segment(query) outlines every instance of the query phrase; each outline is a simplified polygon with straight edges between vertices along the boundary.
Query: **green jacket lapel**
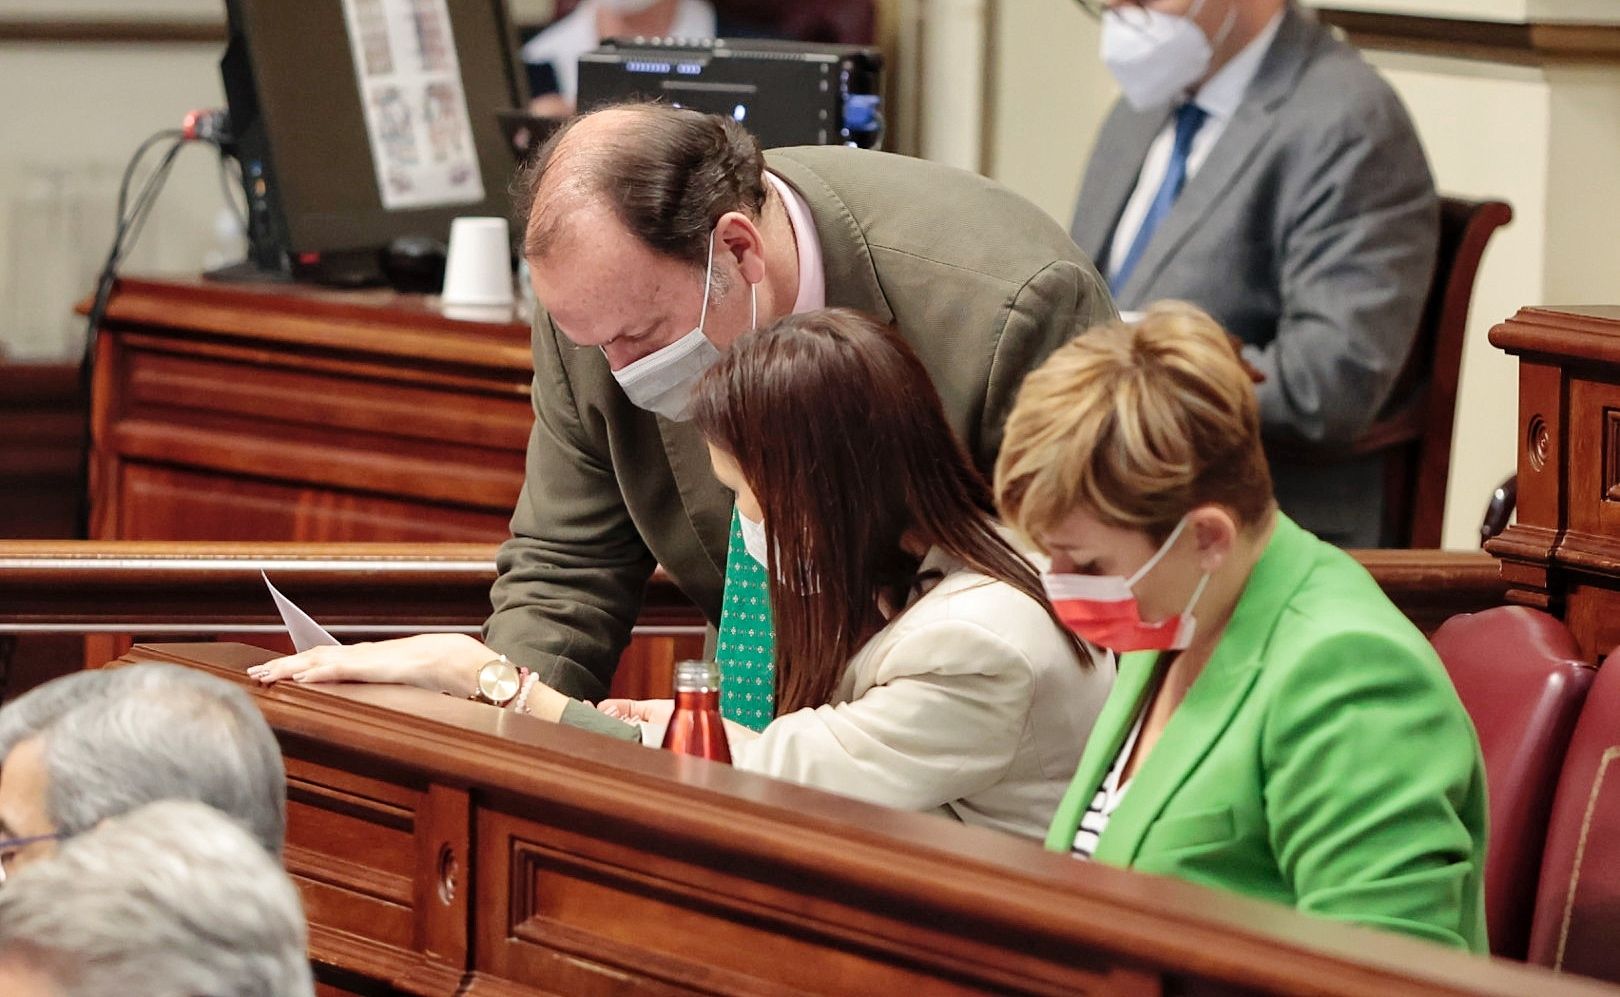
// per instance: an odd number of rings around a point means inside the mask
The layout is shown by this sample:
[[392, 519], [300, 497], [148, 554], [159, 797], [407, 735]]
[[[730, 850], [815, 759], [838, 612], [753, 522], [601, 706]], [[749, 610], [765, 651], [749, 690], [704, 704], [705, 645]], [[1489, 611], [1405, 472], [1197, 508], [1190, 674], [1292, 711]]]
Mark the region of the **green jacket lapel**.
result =
[[1147, 834], [1166, 805], [1226, 729], [1254, 685], [1273, 630], [1285, 605], [1309, 572], [1314, 558], [1313, 537], [1278, 512], [1273, 535], [1251, 574], [1216, 649], [1144, 761], [1138, 767], [1124, 797], [1101, 836], [1094, 858], [1123, 867], [1133, 864]]
[[1157, 666], [1158, 652], [1123, 654], [1119, 660], [1114, 686], [1089, 735], [1075, 775], [1052, 821], [1046, 843], [1048, 849], [1065, 852], [1071, 850], [1082, 819], [1125, 740], [1139, 708], [1152, 685]]

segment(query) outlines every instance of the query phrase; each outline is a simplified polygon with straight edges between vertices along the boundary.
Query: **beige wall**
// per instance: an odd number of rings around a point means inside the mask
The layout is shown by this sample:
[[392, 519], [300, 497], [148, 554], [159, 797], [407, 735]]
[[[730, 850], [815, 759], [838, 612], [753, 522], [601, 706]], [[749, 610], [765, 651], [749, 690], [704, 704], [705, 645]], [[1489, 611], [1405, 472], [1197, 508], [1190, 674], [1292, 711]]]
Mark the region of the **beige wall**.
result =
[[1517, 362], [1488, 343], [1489, 328], [1524, 306], [1552, 299], [1546, 278], [1549, 261], [1549, 148], [1552, 140], [1551, 89], [1542, 71], [1533, 68], [1497, 66], [1454, 60], [1375, 54], [1372, 59], [1400, 93], [1414, 117], [1441, 190], [1462, 196], [1503, 198], [1514, 206], [1515, 223], [1496, 234], [1482, 261], [1465, 341], [1445, 524], [1445, 545], [1454, 548], [1478, 547], [1477, 529], [1490, 493], [1514, 469], [1516, 460]]
[[[80, 324], [69, 316], [71, 305], [87, 292], [111, 239], [117, 177], [139, 143], [157, 130], [176, 127], [187, 109], [223, 103], [217, 65], [221, 46], [211, 44], [0, 44], [0, 92], [10, 97], [0, 120], [0, 346], [16, 357], [47, 359], [74, 355]], [[183, 149], [127, 270], [199, 271], [220, 242], [214, 228], [224, 204], [216, 158], [210, 149], [200, 146]]]
[[1097, 56], [1099, 25], [1072, 0], [1001, 0], [995, 5], [991, 25], [993, 74], [987, 86], [993, 115], [985, 161], [987, 174], [1025, 195], [1067, 226], [1079, 188], [1080, 173], [1103, 117], [1119, 91]]
[[[1526, 304], [1612, 303], [1620, 299], [1620, 248], [1610, 235], [1620, 224], [1620, 67], [1512, 66], [1457, 59], [1370, 53], [1370, 59], [1396, 87], [1412, 113], [1442, 191], [1467, 196], [1504, 198], [1513, 204], [1517, 221], [1496, 236], [1482, 265], [1466, 341], [1444, 540], [1452, 548], [1477, 547], [1477, 526], [1491, 490], [1515, 468], [1516, 364], [1486, 341], [1490, 328]], [[997, 5], [990, 99], [995, 114], [986, 170], [1067, 224], [1097, 126], [1117, 93], [1096, 55], [1097, 27], [1069, 0], [1003, 0]], [[1446, 10], [1449, 0], [1353, 0], [1335, 5], [1403, 13], [1434, 12], [1512, 20], [1529, 10], [1551, 16], [1620, 15], [1620, 1], [1604, 0], [1601, 12], [1583, 0], [1459, 0]]]

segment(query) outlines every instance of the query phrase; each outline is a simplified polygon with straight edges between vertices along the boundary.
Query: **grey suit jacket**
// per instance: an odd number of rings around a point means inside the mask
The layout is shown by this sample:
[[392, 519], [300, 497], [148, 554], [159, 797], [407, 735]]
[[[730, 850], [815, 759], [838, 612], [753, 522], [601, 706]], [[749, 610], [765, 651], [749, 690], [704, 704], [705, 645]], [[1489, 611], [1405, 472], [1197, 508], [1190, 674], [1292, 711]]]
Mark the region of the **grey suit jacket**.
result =
[[[512, 519], [512, 537], [501, 549], [485, 641], [568, 695], [592, 699], [604, 694], [639, 609], [646, 580], [657, 562], [713, 621], [718, 621], [733, 495], [713, 477], [701, 436], [690, 424], [673, 422], [633, 407], [613, 379], [601, 351], [573, 348], [542, 312], [534, 323], [534, 416], [524, 487]], [[1098, 272], [1061, 229], [1033, 205], [982, 177], [924, 161], [838, 147], [772, 150], [767, 165], [807, 201], [821, 242], [829, 306], [853, 307], [897, 323], [930, 373], [954, 428], [982, 470], [989, 471], [999, 447], [1003, 423], [1023, 376], [1074, 333], [1116, 315]]]
[[[1257, 388], [1267, 440], [1346, 446], [1381, 413], [1411, 345], [1434, 268], [1438, 237], [1438, 201], [1427, 161], [1407, 112], [1389, 85], [1346, 44], [1291, 4], [1241, 106], [1150, 242], [1116, 302], [1122, 310], [1136, 310], [1157, 299], [1183, 299], [1205, 308], [1253, 349], [1247, 351], [1268, 379]], [[1382, 498], [1381, 461], [1376, 457], [1325, 465], [1292, 465], [1273, 456], [1272, 467], [1279, 501], [1296, 521], [1334, 543], [1376, 547]], [[1172, 115], [1170, 105], [1139, 113], [1121, 101], [1106, 119], [1087, 168], [1072, 227], [1073, 239], [1094, 258], [1103, 261], [1152, 140]]]

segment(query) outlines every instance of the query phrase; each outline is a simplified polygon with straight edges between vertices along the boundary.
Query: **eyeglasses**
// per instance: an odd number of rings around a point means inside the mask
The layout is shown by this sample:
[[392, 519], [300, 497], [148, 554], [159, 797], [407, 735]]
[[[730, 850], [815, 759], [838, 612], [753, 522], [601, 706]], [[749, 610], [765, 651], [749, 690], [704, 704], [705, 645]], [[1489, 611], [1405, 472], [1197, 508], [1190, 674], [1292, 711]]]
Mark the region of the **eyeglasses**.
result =
[[1151, 24], [1148, 5], [1153, 0], [1137, 0], [1133, 2], [1122, 3], [1111, 7], [1103, 0], [1075, 0], [1083, 11], [1099, 21], [1103, 19], [1105, 14], [1111, 14], [1128, 27], [1138, 30], [1144, 30]]
[[50, 833], [10, 839], [0, 841], [0, 884], [10, 875], [13, 860], [17, 853], [32, 845], [48, 841], [61, 841], [70, 835], [66, 832], [54, 832]]

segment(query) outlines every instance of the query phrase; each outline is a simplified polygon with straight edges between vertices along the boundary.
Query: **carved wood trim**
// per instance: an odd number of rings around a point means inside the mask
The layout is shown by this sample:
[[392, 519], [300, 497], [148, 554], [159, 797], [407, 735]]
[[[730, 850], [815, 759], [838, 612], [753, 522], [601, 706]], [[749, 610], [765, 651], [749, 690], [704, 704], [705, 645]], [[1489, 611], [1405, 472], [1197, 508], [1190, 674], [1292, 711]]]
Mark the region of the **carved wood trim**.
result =
[[532, 368], [528, 324], [514, 315], [506, 322], [461, 321], [447, 316], [424, 297], [381, 292], [335, 292], [312, 288], [276, 286], [272, 291], [197, 281], [124, 278], [109, 302], [106, 321], [109, 326], [151, 328], [191, 333], [213, 342], [236, 340], [312, 347], [325, 354], [364, 357], [396, 357], [423, 368], [445, 363], [485, 369], [528, 373]]
[[[309, 927], [309, 952], [312, 961], [376, 980], [387, 981], [404, 992], [432, 997], [452, 997], [460, 992], [465, 973], [463, 969], [442, 965], [423, 953], [380, 943], [362, 936], [313, 923]], [[315, 975], [321, 976], [319, 965]]]
[[408, 807], [346, 791], [337, 787], [318, 783], [307, 777], [301, 777], [295, 773], [288, 773], [287, 802], [306, 803], [321, 809], [341, 813], [369, 823], [405, 832], [413, 831], [415, 811]]
[[1581, 24], [1577, 25], [1517, 23], [1379, 13], [1323, 7], [1316, 12], [1320, 21], [1342, 29], [1358, 48], [1415, 53], [1481, 61], [1537, 66], [1553, 63], [1620, 64], [1620, 24]]
[[[274, 367], [349, 377], [358, 374], [369, 379], [416, 386], [426, 386], [526, 399], [529, 393], [526, 381], [510, 377], [480, 376], [476, 369], [466, 374], [442, 365], [419, 369], [396, 364], [384, 365], [351, 358], [317, 355], [307, 352], [288, 352], [274, 357]], [[120, 333], [119, 342], [131, 352], [205, 359], [263, 367], [268, 362], [263, 350], [228, 342], [215, 342], [202, 338], [186, 338], [182, 350], [172, 337], [130, 331]], [[518, 371], [528, 374], [526, 365]], [[495, 368], [497, 374], [509, 368]]]
[[1583, 571], [1609, 578], [1620, 576], [1620, 538], [1600, 536], [1573, 530], [1566, 532], [1554, 555], [1554, 563], [1567, 568]]
[[1522, 308], [1510, 319], [1494, 327], [1489, 334], [1491, 344], [1513, 355], [1551, 361], [1556, 365], [1568, 365], [1570, 361], [1586, 361], [1603, 365], [1620, 365], [1620, 305], [1561, 309], [1532, 307]]
[[[280, 620], [266, 594], [259, 572], [266, 572], [283, 591], [334, 632], [454, 630], [477, 631], [489, 614], [488, 592], [496, 576], [494, 544], [384, 544], [238, 543], [151, 541], [0, 541], [0, 632], [231, 633], [280, 629]], [[660, 569], [650, 579], [638, 623], [643, 633], [701, 633], [706, 618]]]
[[526, 986], [511, 980], [487, 973], [476, 971], [469, 974], [464, 994], [468, 997], [548, 997], [551, 992]]
[[524, 481], [522, 467], [460, 465], [437, 459], [396, 453], [343, 452], [319, 443], [302, 443], [284, 438], [255, 439], [239, 433], [221, 434], [208, 429], [165, 422], [124, 419], [98, 446], [114, 451], [120, 459], [165, 463], [175, 460], [174, 454], [207, 450], [208, 458], [205, 468], [225, 474], [299, 484], [314, 481], [330, 487], [448, 505], [510, 511]]
[[285, 849], [285, 864], [290, 875], [327, 886], [348, 893], [407, 908], [413, 907], [414, 880], [410, 877], [392, 874], [379, 870], [336, 861], [318, 852], [289, 843]]
[[1603, 419], [1603, 451], [1604, 458], [1603, 479], [1604, 501], [1620, 502], [1620, 410], [1605, 408]]

